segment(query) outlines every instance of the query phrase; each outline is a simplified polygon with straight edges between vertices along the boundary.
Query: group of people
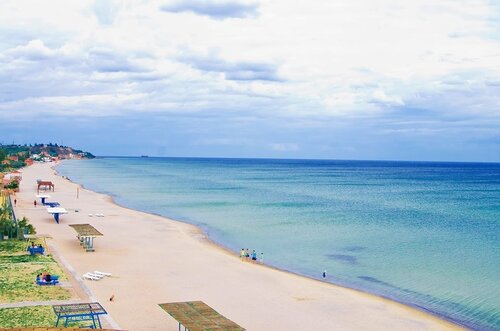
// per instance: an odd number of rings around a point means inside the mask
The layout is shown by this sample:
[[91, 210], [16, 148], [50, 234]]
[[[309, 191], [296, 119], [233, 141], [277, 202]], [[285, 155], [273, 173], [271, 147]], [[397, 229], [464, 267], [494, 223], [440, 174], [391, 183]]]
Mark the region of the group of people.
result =
[[33, 249], [36, 248], [42, 248], [44, 247], [40, 244], [36, 244], [33, 242], [31, 242], [31, 246]]
[[[252, 253], [250, 253], [248, 248], [246, 249], [242, 248], [240, 252], [240, 257], [242, 261], [250, 261], [257, 262], [257, 254], [255, 250], [252, 251]], [[260, 253], [259, 262], [262, 263], [264, 262], [264, 257], [262, 252]]]
[[48, 283], [52, 281], [52, 276], [48, 273], [43, 272], [45, 273], [38, 273], [36, 279], [37, 283], [40, 282], [48, 282]]

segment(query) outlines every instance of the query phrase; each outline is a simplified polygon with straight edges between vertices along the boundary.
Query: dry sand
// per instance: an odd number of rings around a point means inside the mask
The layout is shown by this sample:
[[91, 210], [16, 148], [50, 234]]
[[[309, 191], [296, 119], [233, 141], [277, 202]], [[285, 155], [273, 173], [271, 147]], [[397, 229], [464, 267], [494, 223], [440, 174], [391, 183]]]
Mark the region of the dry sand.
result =
[[[212, 244], [198, 228], [187, 224], [121, 207], [115, 204], [110, 197], [87, 190], [68, 180], [55, 175], [52, 164], [36, 164], [23, 170], [21, 190], [17, 195], [17, 217], [28, 217], [39, 233], [52, 234], [49, 244], [58, 257], [63, 259], [77, 275], [96, 270], [110, 272], [113, 276], [97, 281], [83, 281], [91, 292], [91, 296], [103, 305], [122, 330], [178, 330], [177, 322], [159, 307], [159, 303], [183, 301], [202, 300], [223, 315], [249, 330], [449, 330], [461, 328], [421, 311], [376, 296], [310, 279], [257, 264], [241, 261], [237, 256]], [[49, 201], [57, 201], [70, 212], [62, 216], [58, 225], [42, 206], [33, 207], [36, 190], [36, 179], [50, 180], [55, 183], [55, 191]], [[74, 231], [68, 224], [89, 223], [105, 235], [95, 240], [95, 252], [85, 252], [79, 244]], [[89, 217], [101, 212], [105, 217]], [[112, 294], [115, 298], [113, 302], [108, 301]]]

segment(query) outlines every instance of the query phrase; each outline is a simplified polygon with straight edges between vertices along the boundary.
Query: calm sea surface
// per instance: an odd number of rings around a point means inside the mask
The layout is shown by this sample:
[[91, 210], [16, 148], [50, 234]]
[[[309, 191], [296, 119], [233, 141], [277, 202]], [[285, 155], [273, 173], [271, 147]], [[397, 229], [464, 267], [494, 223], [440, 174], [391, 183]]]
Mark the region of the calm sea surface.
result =
[[500, 330], [500, 164], [291, 160], [166, 158], [100, 158], [92, 160], [63, 162], [57, 169], [60, 173], [90, 189], [112, 195], [119, 204], [132, 208], [164, 215], [201, 226], [214, 241], [237, 252], [242, 248], [263, 252], [265, 263], [314, 278], [320, 278], [325, 269], [328, 281], [388, 297], [432, 312], [477, 330]]

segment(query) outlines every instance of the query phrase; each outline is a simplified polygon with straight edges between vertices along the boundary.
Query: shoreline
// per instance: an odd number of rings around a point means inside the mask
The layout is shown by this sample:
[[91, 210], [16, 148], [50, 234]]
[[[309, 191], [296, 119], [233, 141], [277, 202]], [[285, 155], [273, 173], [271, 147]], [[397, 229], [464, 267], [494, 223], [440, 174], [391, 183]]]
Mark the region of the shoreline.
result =
[[[61, 186], [64, 187], [74, 186], [80, 189], [80, 194], [100, 197], [105, 204], [113, 205], [111, 209], [120, 209], [134, 215], [138, 214], [145, 218], [152, 219], [154, 222], [159, 221], [175, 228], [181, 228], [185, 234], [187, 233], [190, 240], [198, 243], [212, 253], [225, 256], [225, 259], [229, 258], [231, 264], [241, 265], [246, 269], [251, 268], [256, 270], [259, 274], [261, 270], [267, 275], [259, 275], [267, 277], [269, 273], [273, 277], [287, 278], [285, 280], [300, 283], [295, 285], [310, 286], [323, 289], [327, 289], [331, 291], [341, 292], [348, 297], [354, 297], [356, 302], [361, 301], [369, 307], [374, 304], [383, 306], [382, 310], [393, 309], [399, 310], [406, 313], [412, 319], [416, 319], [409, 324], [423, 324], [416, 328], [416, 330], [426, 329], [433, 330], [463, 329], [463, 326], [454, 321], [424, 308], [401, 302], [379, 295], [314, 278], [305, 275], [266, 264], [254, 263], [241, 263], [238, 255], [228, 248], [212, 240], [202, 228], [194, 224], [172, 219], [164, 216], [133, 209], [122, 205], [116, 202], [114, 197], [108, 194], [91, 191], [81, 184], [73, 182], [72, 180], [59, 174], [55, 168], [57, 165], [49, 164], [45, 166], [58, 181], [58, 190], [53, 194], [55, 198], [61, 190]], [[119, 313], [111, 311], [111, 315], [121, 326], [131, 330], [135, 329], [120, 321]], [[368, 327], [373, 328], [373, 323], [368, 322], [361, 327], [358, 323], [350, 324], [349, 329], [365, 329]], [[70, 223], [67, 219], [75, 215], [71, 210], [67, 208], [70, 214], [62, 215], [61, 225]], [[102, 223], [108, 221], [108, 214], [103, 218], [82, 218], [88, 221], [97, 221], [97, 223]], [[99, 297], [100, 288], [92, 285], [95, 284], [90, 282], [90, 289], [94, 296]], [[220, 310], [214, 307], [217, 310], [222, 314], [238, 323], [239, 320], [230, 316], [224, 309]], [[65, 257], [73, 266], [76, 265], [75, 271], [79, 269], [78, 262], [74, 259]], [[95, 254], [102, 249], [100, 246], [101, 237], [96, 242], [96, 252], [87, 254]], [[314, 300], [307, 297], [301, 298], [294, 298], [297, 302]], [[327, 323], [322, 325], [331, 325], [327, 322], [331, 322], [333, 326], [338, 324], [325, 315]], [[242, 326], [246, 327], [250, 330], [257, 329], [242, 321]], [[45, 215], [43, 225], [53, 228], [53, 224], [45, 222], [47, 217]], [[30, 190], [25, 188], [19, 195], [32, 194], [34, 192], [23, 192]], [[56, 244], [55, 248], [60, 256], [64, 255]], [[25, 169], [25, 171], [36, 170], [37, 165]], [[85, 211], [77, 214], [81, 220], [82, 216], [87, 216]], [[30, 217], [31, 222], [38, 228], [38, 222]], [[343, 310], [350, 308], [346, 302]], [[165, 314], [165, 320], [169, 319], [173, 320]], [[59, 243], [55, 236], [53, 241]], [[403, 318], [396, 314], [399, 320]], [[386, 325], [394, 326], [392, 322]], [[60, 185], [61, 182], [69, 185]], [[102, 284], [96, 281], [95, 285]], [[381, 307], [376, 310], [380, 313]], [[24, 185], [29, 184], [23, 180]], [[278, 327], [273, 329], [286, 329]], [[326, 298], [325, 302], [332, 298]], [[329, 309], [327, 313], [333, 313]], [[321, 329], [327, 329], [317, 325]], [[379, 329], [386, 329], [386, 326]], [[156, 330], [156, 328], [151, 328], [151, 330]], [[349, 312], [343, 311], [349, 315]], [[75, 196], [73, 200], [77, 200]], [[110, 213], [109, 217], [113, 217]], [[297, 325], [293, 323], [289, 325]], [[197, 257], [189, 256], [191, 258]]]

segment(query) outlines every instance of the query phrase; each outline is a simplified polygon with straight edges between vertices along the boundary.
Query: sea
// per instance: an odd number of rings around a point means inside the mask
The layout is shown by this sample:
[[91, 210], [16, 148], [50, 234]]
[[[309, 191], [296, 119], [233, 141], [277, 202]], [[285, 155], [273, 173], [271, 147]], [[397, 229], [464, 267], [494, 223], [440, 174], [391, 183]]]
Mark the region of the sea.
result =
[[258, 258], [268, 265], [312, 278], [321, 279], [326, 271], [325, 281], [385, 297], [426, 311], [475, 330], [500, 330], [500, 163], [457, 163], [421, 162], [317, 160], [128, 157], [103, 157], [90, 160], [64, 161], [56, 168], [59, 173], [88, 188], [112, 196], [119, 205], [164, 216], [200, 226], [213, 241], [237, 253], [242, 249], [256, 250]]

